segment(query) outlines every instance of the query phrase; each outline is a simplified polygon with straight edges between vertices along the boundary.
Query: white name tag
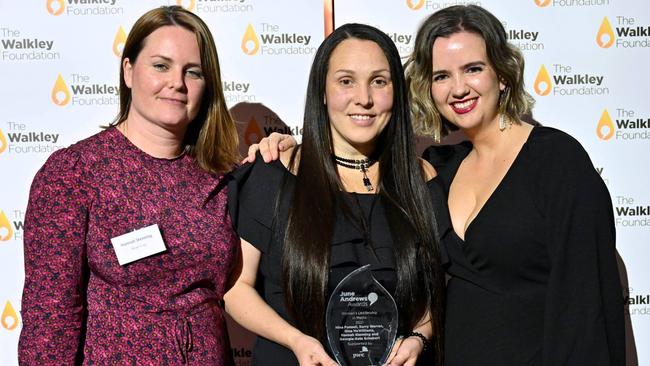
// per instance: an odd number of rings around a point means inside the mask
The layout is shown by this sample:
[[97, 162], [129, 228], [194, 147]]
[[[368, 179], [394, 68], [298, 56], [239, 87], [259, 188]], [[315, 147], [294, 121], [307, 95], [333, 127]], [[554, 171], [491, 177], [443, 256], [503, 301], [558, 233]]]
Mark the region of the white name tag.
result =
[[157, 224], [154, 224], [111, 239], [119, 264], [123, 265], [166, 250], [164, 242]]

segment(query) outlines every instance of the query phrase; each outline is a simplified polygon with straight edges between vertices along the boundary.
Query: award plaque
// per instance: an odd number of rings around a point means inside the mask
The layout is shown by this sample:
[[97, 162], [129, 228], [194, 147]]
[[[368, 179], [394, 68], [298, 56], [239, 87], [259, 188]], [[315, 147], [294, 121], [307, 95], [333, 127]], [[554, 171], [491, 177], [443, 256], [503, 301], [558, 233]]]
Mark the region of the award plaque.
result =
[[365, 265], [346, 276], [336, 287], [328, 302], [326, 313], [326, 333], [331, 350], [336, 359], [341, 366], [360, 366], [383, 365], [388, 357], [396, 338], [398, 323], [398, 311], [396, 303], [390, 294], [372, 275], [369, 265]]

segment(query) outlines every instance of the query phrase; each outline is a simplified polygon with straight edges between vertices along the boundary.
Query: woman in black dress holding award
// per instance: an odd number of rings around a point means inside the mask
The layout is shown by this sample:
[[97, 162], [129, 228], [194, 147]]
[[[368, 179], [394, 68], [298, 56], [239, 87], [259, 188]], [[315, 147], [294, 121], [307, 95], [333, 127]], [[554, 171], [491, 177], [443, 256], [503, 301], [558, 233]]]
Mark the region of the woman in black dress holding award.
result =
[[237, 228], [242, 239], [242, 268], [234, 286], [225, 296], [226, 310], [240, 324], [259, 335], [253, 354], [253, 365], [337, 365], [326, 350], [325, 310], [332, 291], [343, 278], [363, 265], [370, 264], [373, 275], [394, 297], [399, 313], [398, 339], [388, 360], [393, 365], [414, 365], [424, 348], [430, 342], [437, 359], [441, 359], [441, 318], [443, 278], [440, 267], [431, 192], [437, 185], [424, 183], [436, 174], [432, 167], [415, 155], [403, 69], [395, 46], [384, 33], [370, 26], [350, 24], [336, 29], [320, 46], [311, 69], [305, 108], [303, 144], [281, 155], [281, 160], [267, 165], [260, 158], [234, 172], [239, 203], [233, 210]]

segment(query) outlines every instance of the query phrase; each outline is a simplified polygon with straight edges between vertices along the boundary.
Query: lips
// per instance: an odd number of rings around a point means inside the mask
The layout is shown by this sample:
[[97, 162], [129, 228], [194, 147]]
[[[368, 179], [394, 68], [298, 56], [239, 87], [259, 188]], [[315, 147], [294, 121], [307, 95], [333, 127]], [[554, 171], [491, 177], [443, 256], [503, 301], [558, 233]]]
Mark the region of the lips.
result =
[[350, 114], [348, 115], [355, 124], [362, 126], [366, 126], [371, 125], [375, 118], [375, 115], [365, 114]]
[[455, 113], [459, 114], [463, 114], [467, 113], [471, 111], [476, 107], [478, 100], [478, 98], [471, 98], [473, 99], [468, 99], [463, 101], [450, 103], [451, 108], [453, 109]]
[[178, 105], [183, 105], [187, 104], [187, 101], [183, 99], [167, 97], [160, 97], [161, 100], [168, 103]]

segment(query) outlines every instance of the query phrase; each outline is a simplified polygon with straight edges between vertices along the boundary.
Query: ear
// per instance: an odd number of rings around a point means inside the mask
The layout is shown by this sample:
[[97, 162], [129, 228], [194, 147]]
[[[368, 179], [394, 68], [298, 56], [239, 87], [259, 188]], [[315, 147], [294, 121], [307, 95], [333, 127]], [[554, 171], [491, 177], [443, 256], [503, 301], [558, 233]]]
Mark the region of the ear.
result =
[[124, 78], [124, 81], [126, 85], [129, 89], [132, 88], [133, 66], [130, 62], [129, 58], [125, 58], [123, 61], [122, 65]]
[[327, 105], [326, 95], [324, 93], [323, 98], [323, 104], [326, 105]]
[[506, 85], [504, 80], [502, 79], [500, 79], [499, 84], [499, 88], [502, 93], [506, 88], [508, 86]]

